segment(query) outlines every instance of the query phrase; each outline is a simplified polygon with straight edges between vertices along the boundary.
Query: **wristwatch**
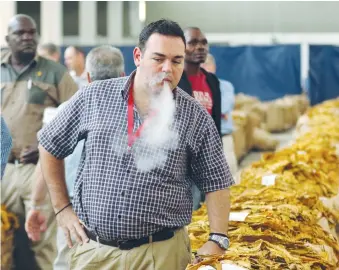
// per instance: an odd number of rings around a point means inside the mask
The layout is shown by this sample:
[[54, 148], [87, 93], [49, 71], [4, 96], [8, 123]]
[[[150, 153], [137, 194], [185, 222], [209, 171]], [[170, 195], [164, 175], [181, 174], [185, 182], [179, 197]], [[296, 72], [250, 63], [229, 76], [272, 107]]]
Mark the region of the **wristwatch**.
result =
[[227, 236], [223, 234], [215, 233], [210, 233], [209, 238], [208, 240], [213, 242], [217, 244], [221, 249], [227, 250], [229, 246], [229, 240]]

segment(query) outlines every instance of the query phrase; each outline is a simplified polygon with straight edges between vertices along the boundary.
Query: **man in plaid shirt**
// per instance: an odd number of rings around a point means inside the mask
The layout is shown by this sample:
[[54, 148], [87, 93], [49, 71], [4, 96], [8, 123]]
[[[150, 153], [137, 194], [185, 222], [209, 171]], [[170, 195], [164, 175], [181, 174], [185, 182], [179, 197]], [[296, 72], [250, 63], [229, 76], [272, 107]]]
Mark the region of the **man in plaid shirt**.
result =
[[[139, 43], [133, 53], [136, 70], [129, 77], [94, 82], [78, 92], [58, 115], [39, 134], [41, 166], [49, 190], [59, 226], [63, 228], [71, 250], [70, 269], [175, 269], [184, 269], [191, 260], [189, 237], [184, 227], [190, 223], [192, 214], [192, 198], [191, 187], [193, 182], [205, 193], [211, 232], [210, 238], [198, 252], [199, 255], [214, 254], [223, 254], [228, 246], [229, 187], [234, 183], [227, 164], [218, 132], [212, 119], [201, 105], [177, 86], [183, 72], [185, 52], [185, 38], [182, 30], [177, 23], [167, 20], [159, 20], [148, 25], [143, 29], [139, 37]], [[175, 104], [175, 115], [174, 124], [178, 139], [174, 148], [159, 147], [151, 154], [157, 158], [149, 159], [149, 163], [158, 164], [158, 153], [167, 153], [161, 165], [154, 166], [147, 170], [142, 170], [139, 162], [140, 158], [149, 158], [149, 148], [140, 147], [143, 135], [140, 127], [151, 118], [151, 79], [158, 74], [165, 74], [159, 85], [169, 85]], [[85, 144], [75, 185], [73, 207], [68, 198], [64, 175], [63, 159], [71, 154], [77, 143], [85, 138]], [[71, 237], [76, 239], [77, 245], [73, 245]]]

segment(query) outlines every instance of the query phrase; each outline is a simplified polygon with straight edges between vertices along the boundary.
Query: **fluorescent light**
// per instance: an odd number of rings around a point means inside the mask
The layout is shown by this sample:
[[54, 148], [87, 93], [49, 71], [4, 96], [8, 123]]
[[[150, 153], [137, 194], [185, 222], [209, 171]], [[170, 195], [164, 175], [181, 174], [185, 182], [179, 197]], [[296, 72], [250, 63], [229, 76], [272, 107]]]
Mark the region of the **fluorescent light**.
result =
[[141, 22], [145, 22], [146, 18], [146, 1], [139, 1], [139, 19]]

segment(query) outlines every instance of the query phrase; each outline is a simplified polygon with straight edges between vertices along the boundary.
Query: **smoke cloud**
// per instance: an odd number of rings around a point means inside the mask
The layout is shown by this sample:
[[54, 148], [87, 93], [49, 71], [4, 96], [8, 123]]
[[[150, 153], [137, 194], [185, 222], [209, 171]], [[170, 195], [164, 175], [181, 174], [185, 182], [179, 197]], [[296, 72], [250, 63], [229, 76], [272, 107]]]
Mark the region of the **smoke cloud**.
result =
[[[143, 172], [147, 172], [157, 168], [162, 168], [167, 160], [169, 151], [177, 149], [178, 145], [178, 134], [174, 124], [176, 106], [172, 91], [169, 84], [165, 81], [161, 83], [166, 76], [165, 72], [155, 75], [150, 82], [150, 101], [149, 114], [144, 123], [144, 127], [138, 139], [134, 143], [131, 150], [138, 170]], [[126, 131], [115, 133], [113, 140], [115, 142], [112, 146], [116, 154], [122, 155], [128, 151], [127, 142], [127, 135]]]

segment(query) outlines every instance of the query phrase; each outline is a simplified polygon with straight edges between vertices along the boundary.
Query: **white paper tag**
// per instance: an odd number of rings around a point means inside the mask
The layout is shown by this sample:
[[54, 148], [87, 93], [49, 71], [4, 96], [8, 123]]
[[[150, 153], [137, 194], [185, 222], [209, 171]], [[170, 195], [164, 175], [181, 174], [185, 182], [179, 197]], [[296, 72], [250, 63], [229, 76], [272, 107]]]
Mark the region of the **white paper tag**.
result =
[[245, 211], [234, 212], [230, 212], [229, 217], [229, 221], [237, 221], [244, 222], [247, 216], [249, 215], [250, 211], [248, 210], [243, 210]]
[[202, 266], [197, 269], [199, 270], [215, 270], [215, 268], [211, 266]]
[[277, 176], [276, 174], [272, 174], [272, 175], [263, 176], [262, 179], [262, 185], [268, 186], [275, 185], [275, 181]]
[[226, 263], [224, 264], [222, 264], [222, 270], [245, 270], [247, 269], [240, 266], [234, 264]]
[[339, 158], [339, 144], [335, 144], [336, 152], [336, 154]]

